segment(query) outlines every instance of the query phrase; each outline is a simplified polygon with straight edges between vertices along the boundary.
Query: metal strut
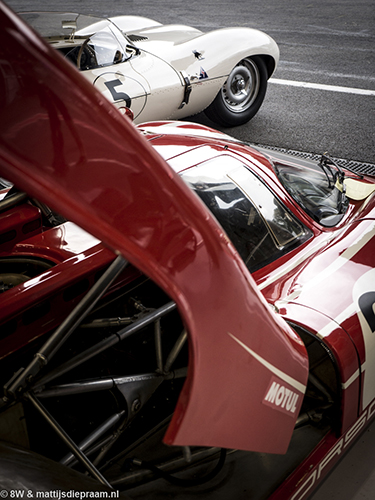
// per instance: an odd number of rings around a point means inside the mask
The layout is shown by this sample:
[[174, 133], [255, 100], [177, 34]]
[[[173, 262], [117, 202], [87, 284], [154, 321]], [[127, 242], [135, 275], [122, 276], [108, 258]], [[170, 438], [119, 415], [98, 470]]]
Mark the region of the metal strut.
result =
[[69, 337], [82, 320], [86, 317], [114, 280], [125, 267], [128, 263], [122, 256], [118, 256], [112, 263], [96, 283], [45, 343], [40, 350], [35, 354], [33, 359], [25, 369], [21, 368], [4, 387], [4, 391], [6, 399], [15, 398], [17, 394], [21, 394], [41, 370], [47, 364]]
[[95, 356], [139, 331], [140, 330], [156, 321], [163, 316], [177, 308], [175, 302], [171, 301], [144, 317], [136, 321], [132, 324], [112, 335], [104, 339], [71, 359], [50, 372], [44, 377], [38, 381], [37, 389], [41, 386], [46, 384], [57, 377], [73, 369]]
[[27, 393], [26, 395], [29, 400], [50, 425], [75, 456], [84, 466], [88, 470], [92, 476], [98, 480], [98, 481], [113, 490], [113, 488], [97, 469], [83, 452], [79, 448], [70, 437], [58, 423], [48, 411], [32, 393]]

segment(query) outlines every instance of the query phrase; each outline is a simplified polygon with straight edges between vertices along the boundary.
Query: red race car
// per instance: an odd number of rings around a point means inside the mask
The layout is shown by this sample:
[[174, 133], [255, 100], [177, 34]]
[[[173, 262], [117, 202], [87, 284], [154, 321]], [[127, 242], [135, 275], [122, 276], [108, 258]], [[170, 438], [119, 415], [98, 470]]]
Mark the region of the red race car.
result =
[[[0, 203], [0, 285], [1, 289], [0, 330], [1, 395], [0, 404], [0, 490], [35, 495], [41, 491], [94, 493], [102, 489], [115, 498], [123, 491], [132, 498], [165, 494], [177, 496], [187, 486], [212, 489], [216, 474], [225, 475], [224, 462], [246, 456], [249, 463], [248, 481], [255, 498], [305, 499], [353, 442], [375, 414], [375, 284], [375, 180], [345, 169], [324, 154], [317, 162], [297, 160], [280, 153], [265, 154], [209, 128], [187, 123], [159, 122], [135, 126], [123, 116], [70, 65], [1, 3], [1, 41], [0, 175], [3, 180]], [[183, 477], [174, 473], [186, 468]]]

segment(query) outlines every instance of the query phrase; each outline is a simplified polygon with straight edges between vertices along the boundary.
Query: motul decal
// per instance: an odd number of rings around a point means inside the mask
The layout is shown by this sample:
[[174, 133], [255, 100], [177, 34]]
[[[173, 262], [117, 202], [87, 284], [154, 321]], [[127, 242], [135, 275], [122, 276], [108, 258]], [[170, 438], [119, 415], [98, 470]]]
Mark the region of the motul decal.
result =
[[279, 379], [273, 376], [266, 392], [265, 396], [263, 400], [263, 404], [264, 404], [293, 417], [295, 416], [298, 405], [301, 395], [294, 390], [284, 382]]

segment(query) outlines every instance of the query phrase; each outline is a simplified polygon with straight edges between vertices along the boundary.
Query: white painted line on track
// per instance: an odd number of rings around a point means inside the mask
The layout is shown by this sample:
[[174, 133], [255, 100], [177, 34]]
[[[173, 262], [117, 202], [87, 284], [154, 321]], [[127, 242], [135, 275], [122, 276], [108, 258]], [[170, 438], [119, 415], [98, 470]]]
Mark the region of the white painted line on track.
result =
[[283, 85], [299, 87], [308, 88], [338, 92], [348, 93], [352, 94], [365, 95], [375, 96], [375, 90], [371, 90], [355, 88], [339, 86], [320, 84], [289, 80], [271, 78], [268, 82]]

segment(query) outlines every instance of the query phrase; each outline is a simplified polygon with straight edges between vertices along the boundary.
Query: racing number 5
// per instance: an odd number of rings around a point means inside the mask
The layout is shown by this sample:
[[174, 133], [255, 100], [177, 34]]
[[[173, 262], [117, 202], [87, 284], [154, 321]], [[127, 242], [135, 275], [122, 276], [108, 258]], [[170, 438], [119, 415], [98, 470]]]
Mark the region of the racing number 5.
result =
[[124, 100], [126, 104], [126, 105], [129, 109], [131, 106], [131, 99], [129, 95], [124, 92], [119, 92], [114, 88], [120, 85], [122, 85], [122, 83], [119, 79], [115, 79], [115, 80], [104, 82], [106, 87], [107, 87], [111, 94], [114, 101]]

